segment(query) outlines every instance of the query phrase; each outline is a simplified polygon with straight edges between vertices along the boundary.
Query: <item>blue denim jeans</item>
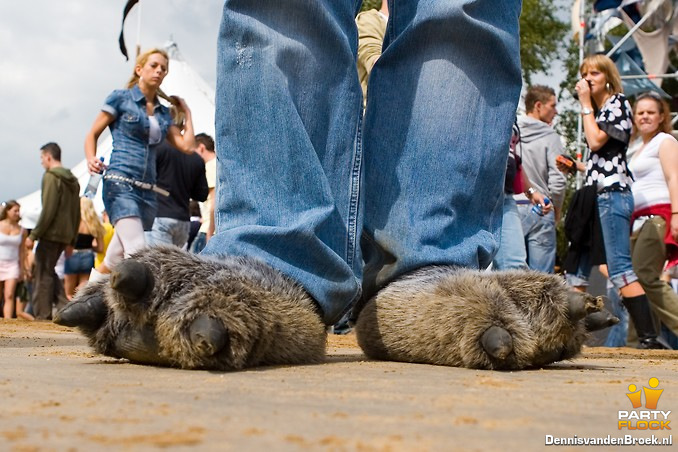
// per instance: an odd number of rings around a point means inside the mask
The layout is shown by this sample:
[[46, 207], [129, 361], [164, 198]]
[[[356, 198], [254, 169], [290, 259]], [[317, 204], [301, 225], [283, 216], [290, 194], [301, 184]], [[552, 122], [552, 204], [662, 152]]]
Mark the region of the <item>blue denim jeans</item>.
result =
[[[630, 239], [631, 230], [630, 225], [630, 220], [634, 207], [633, 195], [630, 190], [599, 193], [597, 197], [598, 208], [609, 275], [609, 279], [618, 290], [638, 280], [632, 266]], [[588, 257], [584, 254], [580, 259], [578, 270], [575, 275], [568, 275], [568, 283], [575, 286], [587, 286], [591, 268]]]
[[556, 251], [556, 236], [555, 213], [552, 209], [548, 214], [541, 216], [532, 211], [532, 204], [523, 204], [518, 206], [518, 210], [520, 214], [527, 257], [527, 262], [530, 269], [547, 273], [554, 273], [555, 269]]
[[205, 247], [207, 242], [206, 237], [206, 233], [200, 232], [198, 232], [191, 246], [190, 250], [192, 253], [199, 254], [202, 252]]
[[499, 247], [493, 261], [493, 268], [499, 270], [527, 268], [526, 258], [527, 258], [520, 215], [515, 201], [512, 195], [505, 195], [503, 206], [503, 219], [500, 234]]
[[151, 231], [146, 231], [146, 241], [149, 246], [160, 245], [174, 245], [181, 248], [185, 246], [188, 240], [190, 225], [190, 221], [183, 221], [172, 218], [160, 217], [155, 217]]
[[610, 328], [604, 344], [605, 347], [624, 347], [627, 341], [628, 325], [629, 315], [622, 303], [618, 290], [613, 284], [608, 284], [607, 292], [607, 296], [609, 300], [612, 314], [619, 318], [620, 322]]
[[518, 28], [521, 1], [511, 0], [498, 5], [491, 0], [401, 0], [388, 2], [391, 12], [382, 53], [371, 74], [366, 114], [361, 122], [362, 94], [356, 70], [357, 32], [354, 18], [361, 0], [291, 0], [282, 5], [272, 0], [226, 0], [219, 34], [216, 106], [217, 168], [216, 231], [203, 253], [256, 256], [301, 284], [320, 305], [326, 324], [333, 324], [362, 292], [367, 296], [402, 274], [427, 265], [445, 264], [476, 268], [487, 268], [496, 250], [495, 232], [501, 223], [503, 185], [508, 143], [521, 85]]

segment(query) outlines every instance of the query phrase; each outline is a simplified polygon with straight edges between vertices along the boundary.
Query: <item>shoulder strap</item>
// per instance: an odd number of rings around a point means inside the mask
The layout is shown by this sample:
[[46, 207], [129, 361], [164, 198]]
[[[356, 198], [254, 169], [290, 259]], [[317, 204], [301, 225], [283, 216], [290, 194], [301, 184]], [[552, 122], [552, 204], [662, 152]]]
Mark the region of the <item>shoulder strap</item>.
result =
[[[512, 129], [512, 135], [510, 145], [510, 150], [514, 155], [518, 164], [521, 164], [522, 146], [521, 135], [520, 128], [517, 121], [517, 117], [514, 117], [514, 123]], [[520, 152], [518, 152], [518, 147], [520, 147]]]

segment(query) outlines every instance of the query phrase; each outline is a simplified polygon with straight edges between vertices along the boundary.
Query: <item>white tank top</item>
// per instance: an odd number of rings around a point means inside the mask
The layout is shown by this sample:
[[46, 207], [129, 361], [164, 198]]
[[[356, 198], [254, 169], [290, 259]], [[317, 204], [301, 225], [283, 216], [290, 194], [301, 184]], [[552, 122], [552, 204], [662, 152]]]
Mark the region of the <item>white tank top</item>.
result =
[[154, 116], [149, 116], [149, 144], [153, 145], [159, 143], [161, 139], [161, 132], [159, 124], [157, 118]]
[[672, 135], [661, 132], [654, 137], [643, 147], [635, 152], [629, 163], [634, 179], [632, 186], [632, 191], [634, 199], [635, 210], [643, 209], [651, 206], [670, 203], [670, 198], [668, 188], [659, 157], [659, 149], [664, 140], [671, 140], [675, 142], [676, 140]]
[[21, 245], [22, 238], [22, 234], [20, 233], [16, 235], [7, 235], [0, 232], [0, 261], [18, 261], [19, 257], [19, 248]]

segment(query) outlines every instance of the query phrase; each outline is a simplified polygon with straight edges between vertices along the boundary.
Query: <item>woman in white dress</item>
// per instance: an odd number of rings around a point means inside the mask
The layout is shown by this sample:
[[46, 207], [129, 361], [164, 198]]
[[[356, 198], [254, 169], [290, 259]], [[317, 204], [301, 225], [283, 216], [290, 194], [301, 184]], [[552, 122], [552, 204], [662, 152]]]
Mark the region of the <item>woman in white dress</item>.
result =
[[[18, 281], [23, 279], [23, 267], [24, 249], [22, 245], [26, 235], [25, 230], [19, 225], [20, 215], [20, 205], [15, 201], [11, 200], [3, 203], [0, 215], [0, 290], [4, 295], [3, 316], [7, 320], [14, 316], [16, 286]], [[17, 316], [20, 317], [19, 313], [17, 308]]]

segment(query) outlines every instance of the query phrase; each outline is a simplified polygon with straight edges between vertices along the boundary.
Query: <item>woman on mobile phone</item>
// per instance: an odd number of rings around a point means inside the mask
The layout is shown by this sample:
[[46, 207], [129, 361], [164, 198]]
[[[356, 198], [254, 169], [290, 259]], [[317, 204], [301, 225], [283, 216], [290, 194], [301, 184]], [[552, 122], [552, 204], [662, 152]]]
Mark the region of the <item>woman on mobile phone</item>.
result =
[[[626, 154], [632, 130], [632, 109], [623, 93], [620, 75], [614, 63], [605, 55], [592, 55], [585, 58], [580, 68], [581, 79], [575, 87], [580, 105], [585, 136], [590, 152], [590, 157], [586, 163], [586, 187], [595, 187], [597, 206], [610, 280], [621, 293], [623, 302], [633, 320], [639, 339], [639, 348], [668, 348], [658, 341], [647, 297], [633, 269], [631, 258], [630, 239], [630, 220], [633, 209], [633, 196], [631, 192], [631, 174], [627, 167]], [[591, 268], [588, 257], [584, 255], [580, 257], [577, 272], [567, 275], [569, 283], [580, 290], [586, 289]]]

